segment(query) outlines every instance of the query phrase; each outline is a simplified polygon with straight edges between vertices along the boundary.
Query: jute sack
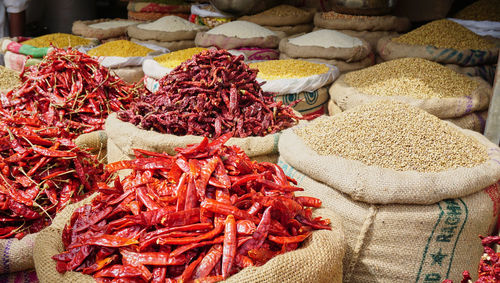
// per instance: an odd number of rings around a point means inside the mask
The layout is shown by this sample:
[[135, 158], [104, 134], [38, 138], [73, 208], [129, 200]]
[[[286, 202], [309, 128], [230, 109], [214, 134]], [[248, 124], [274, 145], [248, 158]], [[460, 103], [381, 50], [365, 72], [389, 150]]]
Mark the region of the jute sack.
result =
[[219, 34], [211, 34], [204, 32], [198, 32], [195, 38], [195, 42], [196, 46], [206, 47], [215, 46], [219, 48], [226, 49], [235, 49], [243, 47], [251, 47], [270, 48], [272, 49], [278, 47], [280, 39], [279, 35], [272, 35], [263, 37], [241, 38]]
[[421, 58], [441, 63], [450, 64], [455, 64], [463, 66], [472, 66], [490, 64], [496, 63], [500, 49], [496, 47], [486, 50], [471, 50], [473, 49], [460, 50], [444, 48], [439, 48], [428, 45], [411, 45], [394, 42], [391, 37], [385, 37], [380, 39], [377, 45], [377, 51], [383, 59], [387, 61], [399, 58], [414, 57]]
[[329, 91], [331, 99], [344, 111], [350, 109], [359, 105], [379, 100], [395, 100], [404, 102], [420, 108], [442, 119], [461, 117], [465, 115], [476, 111], [480, 111], [488, 108], [492, 93], [492, 87], [486, 82], [479, 78], [472, 78], [479, 82], [479, 86], [466, 96], [458, 97], [419, 99], [407, 96], [378, 96], [366, 94], [361, 92], [344, 81], [344, 76], [342, 75], [333, 83]]
[[291, 57], [298, 58], [314, 58], [333, 59], [337, 59], [343, 60], [347, 62], [352, 62], [359, 61], [366, 58], [371, 52], [370, 44], [361, 38], [362, 45], [357, 46], [349, 48], [345, 48], [329, 47], [327, 48], [319, 46], [312, 45], [308, 46], [301, 46], [290, 43], [288, 38], [285, 38], [280, 41], [279, 46], [279, 50], [284, 53]]
[[[307, 282], [342, 283], [342, 264], [345, 251], [345, 243], [342, 224], [339, 217], [329, 209], [320, 208], [315, 211], [315, 215], [331, 219], [332, 231], [322, 230], [314, 231], [299, 249], [276, 256], [260, 267], [247, 267], [223, 282], [253, 283], [280, 282]], [[94, 278], [79, 272], [67, 272], [61, 275], [56, 269], [56, 263], [51, 257], [60, 253], [64, 250], [61, 238], [64, 225], [60, 227], [48, 229], [37, 237], [34, 256], [38, 277], [41, 283], [50, 283], [54, 282], [67, 283], [92, 283], [96, 282]], [[57, 220], [64, 224], [68, 222], [74, 209], [71, 209]], [[306, 263], [308, 268], [303, 268]]]
[[358, 70], [374, 65], [374, 58], [373, 53], [363, 59], [359, 61], [353, 62], [348, 62], [341, 60], [332, 59], [314, 58], [309, 58], [293, 57], [288, 55], [284, 53], [280, 53], [280, 59], [299, 59], [314, 62], [324, 63], [332, 65], [337, 67], [341, 74], [346, 73], [352, 71]]
[[402, 32], [406, 31], [410, 28], [411, 24], [408, 18], [389, 15], [381, 16], [349, 16], [346, 18], [328, 18], [329, 13], [336, 13], [334, 12], [328, 12], [324, 13], [316, 13], [314, 16], [314, 24], [316, 27], [329, 29], [340, 30], [369, 31], [385, 31]]
[[140, 25], [134, 25], [128, 27], [127, 32], [130, 37], [141, 40], [153, 40], [162, 42], [166, 42], [184, 40], [193, 40], [199, 31], [209, 29], [200, 25], [198, 30], [185, 30], [169, 32], [165, 31], [155, 30], [148, 30], [140, 28]]
[[314, 12], [311, 10], [307, 11], [303, 9], [304, 13], [300, 15], [283, 15], [279, 16], [272, 14], [266, 13], [267, 11], [262, 12], [258, 14], [247, 16], [243, 16], [238, 19], [239, 20], [252, 22], [258, 24], [262, 26], [291, 26], [303, 24], [308, 24], [313, 22]]
[[331, 116], [338, 114], [343, 112], [341, 108], [331, 99], [328, 101], [328, 105], [327, 107], [328, 111], [328, 115]]
[[279, 54], [280, 54], [278, 49], [261, 48], [257, 47], [242, 47], [244, 48], [233, 49], [233, 50], [229, 50], [230, 52], [234, 50], [234, 51], [238, 52], [244, 55], [246, 61], [247, 60], [275, 60], [279, 59]]
[[400, 34], [399, 33], [392, 31], [365, 31], [345, 30], [338, 30], [341, 32], [351, 36], [360, 38], [364, 40], [369, 43], [371, 47], [374, 52], [377, 50], [377, 45], [379, 40], [384, 37], [391, 36], [397, 36]]
[[331, 209], [342, 217], [347, 243], [346, 255], [344, 259], [344, 282], [440, 282], [446, 278], [460, 282], [462, 272], [467, 269], [474, 273], [477, 268], [477, 260], [482, 254], [482, 247], [478, 235], [489, 235], [492, 231], [498, 215], [500, 187], [497, 181], [500, 177], [500, 149], [481, 135], [472, 131], [462, 130], [465, 134], [473, 136], [488, 147], [491, 159], [484, 163], [472, 168], [462, 168], [435, 173], [403, 172], [372, 166], [367, 166], [359, 162], [332, 156], [320, 156], [304, 144], [301, 138], [295, 135], [292, 130], [285, 130], [279, 144], [280, 159], [278, 164], [284, 169], [285, 173], [298, 181], [298, 185], [306, 190], [301, 193], [321, 198], [324, 207]]
[[95, 131], [90, 133], [82, 134], [74, 140], [75, 144], [79, 147], [89, 149], [92, 154], [97, 155], [98, 160], [103, 160], [105, 164], [106, 162], [107, 148], [106, 150], [107, 138], [105, 130]]
[[457, 72], [473, 77], [480, 77], [492, 85], [494, 81], [496, 69], [496, 65], [481, 65], [468, 67], [464, 67], [459, 65], [451, 64], [446, 64], [445, 66]]
[[313, 29], [313, 25], [311, 24], [303, 24], [299, 25], [281, 26], [262, 26], [270, 30], [275, 31], [279, 31], [283, 32], [288, 36], [298, 34], [311, 32]]
[[142, 71], [142, 66], [138, 66], [134, 67], [129, 67], [117, 68], [111, 69], [115, 74], [125, 81], [130, 83], [134, 83], [139, 81], [143, 78], [144, 74], [143, 69]]
[[112, 28], [105, 28], [107, 29], [99, 28], [95, 28], [91, 26], [94, 24], [109, 22], [113, 22], [117, 21], [128, 22], [132, 24], [138, 23], [135, 21], [120, 19], [102, 19], [83, 21], [78, 20], [78, 21], [73, 22], [72, 29], [72, 33], [78, 35], [85, 37], [96, 38], [100, 40], [112, 38], [121, 36], [126, 35], [128, 25], [121, 26]]
[[189, 48], [194, 47], [196, 46], [194, 40], [187, 40], [169, 41], [165, 42], [153, 40], [139, 40], [134, 38], [130, 38], [132, 42], [148, 44], [153, 44], [159, 46], [164, 47], [170, 50], [171, 51], [175, 51]]
[[302, 100], [292, 108], [297, 111], [302, 115], [315, 114], [325, 114], [327, 109], [325, 107], [329, 100], [328, 89], [329, 85], [318, 89], [314, 91], [305, 91], [297, 93], [292, 93], [276, 95], [275, 100], [284, 102], [282, 104], [288, 105], [293, 102], [297, 100]]
[[[108, 164], [117, 161], [134, 159], [133, 149], [137, 148], [157, 152], [165, 152], [171, 155], [177, 154], [174, 149], [178, 147], [184, 147], [188, 145], [201, 142], [204, 137], [190, 135], [182, 136], [177, 136], [169, 134], [164, 134], [153, 131], [143, 130], [130, 123], [121, 121], [116, 117], [116, 113], [113, 113], [107, 117], [105, 126], [106, 132], [108, 138], [107, 142]], [[278, 156], [277, 146], [280, 133], [276, 133], [261, 137], [231, 138], [227, 143], [229, 145], [237, 145], [253, 160], [262, 162], [263, 160], [276, 162]]]
[[446, 120], [464, 129], [466, 129], [474, 131], [481, 133], [484, 131], [487, 117], [488, 117], [488, 111], [486, 110], [487, 111], [474, 112], [461, 117]]

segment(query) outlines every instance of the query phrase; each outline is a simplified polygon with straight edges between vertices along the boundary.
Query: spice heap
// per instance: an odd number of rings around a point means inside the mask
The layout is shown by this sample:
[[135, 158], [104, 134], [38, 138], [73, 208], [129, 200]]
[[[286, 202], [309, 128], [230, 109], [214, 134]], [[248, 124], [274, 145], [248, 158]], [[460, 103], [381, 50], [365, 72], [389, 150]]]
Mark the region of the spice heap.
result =
[[149, 53], [154, 51], [154, 50], [138, 44], [131, 42], [127, 40], [114, 40], [116, 41], [111, 41], [103, 44], [88, 51], [88, 54], [92, 56], [106, 56], [129, 57], [145, 57]]
[[316, 229], [329, 229], [330, 219], [312, 218], [312, 207], [321, 207], [321, 201], [313, 197], [294, 197], [294, 191], [304, 190], [292, 185], [295, 181], [286, 176], [281, 168], [274, 164], [253, 162], [237, 147], [223, 145], [231, 136], [225, 135], [209, 143], [206, 137], [202, 142], [179, 150], [176, 156], [136, 150], [137, 159], [109, 164], [106, 168], [111, 172], [123, 169], [132, 169], [132, 173], [121, 181], [117, 177], [114, 187], [100, 186], [100, 193], [91, 203], [76, 210], [61, 235], [65, 251], [53, 257], [57, 262], [57, 269], [60, 273], [75, 270], [91, 275], [99, 280], [123, 279], [148, 282], [163, 282], [174, 279], [186, 282], [196, 279], [206, 282], [220, 281], [248, 266], [261, 266], [274, 256], [296, 249]]
[[49, 34], [38, 37], [22, 42], [24, 44], [30, 45], [36, 47], [46, 47], [53, 46], [59, 48], [63, 48], [81, 46], [89, 45], [93, 41], [81, 37], [69, 34], [59, 33], [52, 33], [54, 34]]
[[171, 68], [172, 69], [178, 66], [183, 62], [189, 59], [194, 55], [206, 50], [206, 48], [194, 47], [195, 48], [190, 48], [172, 52], [159, 56], [155, 57], [154, 60], [161, 64], [163, 66], [167, 68]]
[[98, 163], [97, 159], [75, 145], [68, 137], [64, 130], [56, 127], [46, 127], [37, 115], [31, 116], [14, 115], [4, 110], [0, 110], [0, 220], [0, 239], [15, 237], [19, 239], [30, 233], [34, 233], [39, 231], [50, 224], [55, 214], [65, 207], [69, 203], [83, 199], [97, 188], [96, 183], [106, 180], [102, 165]]
[[271, 80], [293, 78], [302, 78], [325, 73], [329, 71], [329, 69], [326, 65], [314, 63], [302, 60], [290, 59], [286, 60], [267, 61], [249, 64], [249, 68], [258, 69], [259, 73], [258, 73], [257, 77], [262, 79]]
[[41, 113], [41, 118], [47, 125], [63, 128], [76, 135], [102, 129], [106, 118], [109, 113], [123, 109], [130, 104], [134, 96], [138, 94], [137, 86], [126, 83], [114, 75], [106, 68], [100, 65], [98, 61], [81, 52], [72, 49], [66, 50], [56, 48], [45, 57], [40, 64], [29, 67], [21, 75], [22, 85], [7, 93], [2, 99], [2, 107], [18, 112], [23, 112], [34, 115]]
[[184, 62], [159, 81], [160, 87], [155, 96], [148, 96], [138, 101], [128, 110], [118, 112], [118, 117], [125, 122], [129, 122], [143, 129], [180, 136], [189, 135], [212, 137], [218, 137], [226, 133], [234, 133], [234, 137], [263, 136], [277, 132], [295, 125], [299, 119], [290, 107], [284, 105], [280, 102], [274, 102], [272, 94], [263, 92], [259, 84], [256, 80], [257, 70], [250, 69], [243, 61], [243, 56], [236, 57], [224, 50], [212, 50], [203, 51]]
[[416, 98], [425, 99], [434, 97], [441, 98], [449, 97], [466, 96], [479, 86], [479, 83], [464, 75], [458, 73], [437, 63], [419, 58], [403, 58], [389, 61], [361, 70], [351, 72], [345, 75], [344, 80], [351, 86], [356, 88], [361, 92], [367, 94], [381, 96], [408, 96]]
[[493, 48], [494, 44], [476, 34], [459, 24], [449, 20], [443, 19], [441, 20], [433, 21], [399, 37], [393, 38], [392, 40], [398, 43], [413, 45], [428, 45], [440, 48], [447, 48], [461, 50], [469, 49], [478, 50], [483, 50]]
[[400, 102], [382, 100], [374, 103], [362, 105], [337, 115], [318, 119], [306, 127], [295, 130], [296, 134], [300, 136], [308, 146], [321, 155], [334, 155], [347, 159], [356, 160], [368, 165], [372, 165], [401, 171], [436, 172], [462, 167], [473, 167], [489, 160], [485, 147], [473, 138], [464, 134], [450, 125], [425, 111]]
[[21, 84], [21, 79], [20, 81], [19, 73], [3, 66], [0, 66], [0, 90], [9, 90]]
[[479, 0], [466, 7], [462, 10], [455, 14], [454, 17], [460, 19], [478, 21], [493, 21], [500, 22], [500, 0]]

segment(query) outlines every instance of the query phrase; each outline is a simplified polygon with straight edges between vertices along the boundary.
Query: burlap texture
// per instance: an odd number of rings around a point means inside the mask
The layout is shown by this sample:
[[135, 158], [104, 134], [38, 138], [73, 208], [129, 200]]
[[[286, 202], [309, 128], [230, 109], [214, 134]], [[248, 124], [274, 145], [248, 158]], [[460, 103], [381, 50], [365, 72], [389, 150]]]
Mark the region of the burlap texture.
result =
[[299, 112], [303, 115], [305, 115], [318, 112], [320, 109], [324, 109], [324, 105], [328, 103], [329, 99], [328, 90], [328, 86], [325, 86], [311, 92], [305, 92], [307, 91], [297, 93], [283, 94], [277, 95], [275, 99], [277, 101], [282, 101], [284, 105], [288, 105], [293, 102], [297, 100], [302, 100], [293, 107], [293, 109]]
[[274, 35], [264, 37], [246, 38], [240, 38], [222, 35], [220, 34], [211, 34], [204, 32], [198, 32], [196, 36], [195, 41], [196, 46], [206, 47], [215, 46], [219, 48], [226, 49], [235, 49], [243, 47], [252, 47], [269, 48], [273, 49], [278, 47], [280, 38]]
[[103, 129], [99, 131], [96, 131], [78, 136], [74, 141], [77, 146], [81, 148], [85, 148], [89, 149], [92, 154], [97, 155], [98, 160], [106, 160], [107, 150], [106, 146], [107, 144], [107, 138], [106, 133]]
[[480, 77], [492, 85], [493, 85], [494, 79], [495, 79], [496, 65], [484, 65], [465, 67], [459, 65], [451, 64], [446, 64], [445, 66], [457, 72], [473, 77]]
[[380, 39], [377, 45], [377, 52], [383, 59], [387, 61], [399, 58], [414, 57], [421, 58], [445, 64], [454, 64], [464, 66], [472, 66], [490, 64], [496, 63], [500, 49], [496, 47], [486, 50], [471, 50], [473, 49], [460, 50], [444, 48], [439, 48], [428, 45], [411, 45], [399, 43], [392, 41], [392, 37], [385, 37]]
[[305, 144], [303, 140], [294, 133], [292, 129], [285, 130], [282, 134], [279, 144], [280, 157], [299, 171], [313, 179], [350, 196], [353, 200], [376, 204], [419, 204], [424, 205], [433, 204], [444, 199], [452, 199], [474, 194], [495, 183], [500, 179], [500, 149], [479, 133], [462, 129], [450, 123], [449, 125], [476, 139], [487, 148], [490, 159], [483, 163], [470, 168], [463, 167], [437, 172], [398, 171], [374, 166], [368, 166], [359, 161], [345, 159], [337, 156], [325, 156], [319, 155]]
[[78, 35], [85, 37], [96, 38], [100, 40], [124, 36], [127, 32], [127, 26], [106, 29], [102, 29], [89, 27], [90, 25], [98, 23], [119, 20], [125, 20], [117, 18], [118, 19], [102, 19], [83, 21], [78, 20], [78, 21], [73, 22], [72, 29], [72, 33]]
[[446, 120], [464, 129], [466, 129], [474, 131], [481, 133], [484, 131], [487, 117], [488, 117], [488, 110], [484, 111], [474, 112], [461, 117], [450, 119]]
[[141, 43], [153, 44], [159, 46], [164, 47], [170, 50], [171, 51], [175, 51], [189, 48], [194, 47], [196, 46], [194, 41], [192, 40], [186, 40], [172, 41], [164, 42], [153, 40], [139, 40], [134, 38], [130, 38], [132, 42]]
[[143, 69], [142, 71], [142, 66], [139, 66], [135, 67], [129, 67], [117, 68], [111, 69], [116, 75], [125, 81], [129, 83], [134, 83], [139, 81], [143, 78], [144, 74]]
[[168, 13], [148, 12], [140, 12], [128, 11], [128, 18], [131, 19], [142, 21], [153, 21], [163, 17], [172, 15], [173, 16], [177, 16], [183, 18], [187, 20], [189, 19], [189, 13], [174, 13], [166, 12]]
[[32, 255], [35, 238], [37, 233], [29, 234], [20, 240], [15, 238], [5, 239], [0, 239], [0, 274], [9, 273], [26, 270], [34, 268], [34, 264]]
[[399, 34], [399, 33], [392, 31], [365, 31], [345, 30], [340, 30], [338, 31], [354, 37], [360, 38], [364, 40], [369, 43], [371, 47], [374, 52], [377, 50], [377, 45], [379, 40], [384, 37], [391, 36], [391, 37], [400, 35]]
[[262, 26], [270, 30], [275, 31], [279, 31], [283, 32], [288, 36], [305, 33], [311, 32], [313, 29], [313, 25], [309, 24], [300, 24], [302, 25], [284, 26]]
[[234, 50], [240, 53], [241, 53], [245, 56], [246, 60], [275, 60], [279, 59], [279, 54], [280, 54], [278, 49], [259, 48], [257, 47], [244, 47], [242, 48], [236, 49]]
[[323, 13], [316, 13], [314, 17], [314, 24], [316, 27], [329, 29], [340, 30], [367, 31], [383, 31], [404, 32], [410, 29], [411, 24], [408, 18], [392, 16], [392, 15], [379, 16], [359, 17], [353, 16], [353, 18], [337, 19], [327, 19], [323, 17]]
[[488, 108], [492, 93], [492, 87], [486, 82], [479, 78], [472, 78], [479, 82], [479, 86], [470, 93], [465, 96], [441, 98], [418, 99], [407, 96], [378, 96], [366, 94], [351, 86], [344, 81], [344, 76], [340, 76], [332, 85], [329, 92], [331, 98], [344, 111], [360, 105], [379, 100], [395, 100], [404, 102], [420, 108], [442, 119], [461, 117], [465, 115], [476, 111], [480, 111]]
[[238, 20], [252, 22], [264, 26], [291, 26], [303, 24], [308, 24], [313, 22], [314, 12], [304, 10], [305, 14], [301, 15], [289, 16], [276, 16], [266, 15], [265, 11], [261, 13], [254, 15], [240, 17]]
[[[225, 282], [298, 282], [329, 282], [342, 283], [342, 264], [345, 251], [345, 242], [342, 224], [339, 217], [330, 210], [321, 208], [316, 210], [314, 214], [331, 219], [332, 231], [322, 230], [313, 232], [312, 236], [304, 242], [301, 248], [275, 257], [261, 267], [249, 267], [230, 277]], [[41, 283], [57, 282], [71, 283], [78, 282], [91, 283], [96, 282], [91, 276], [76, 272], [68, 272], [61, 274], [56, 271], [56, 262], [51, 257], [64, 251], [61, 238], [63, 226], [59, 228], [53, 228], [45, 230], [37, 237], [34, 256], [37, 273]], [[66, 224], [75, 208], [60, 215], [61, 222]], [[307, 268], [303, 267], [307, 262]]]
[[[344, 282], [442, 282], [446, 277], [460, 283], [463, 270], [470, 270], [473, 278], [477, 278], [477, 263], [482, 254], [482, 248], [478, 235], [489, 235], [493, 228], [498, 211], [498, 202], [493, 202], [491, 196], [500, 193], [498, 185], [467, 195], [463, 195], [458, 198], [440, 201], [426, 205], [410, 204], [393, 204], [381, 205], [353, 200], [352, 196], [313, 178], [300, 170], [296, 171], [288, 160], [280, 156], [279, 164], [284, 170], [286, 174], [296, 179], [299, 186], [306, 190], [298, 193], [321, 198], [324, 207], [328, 208], [339, 214], [342, 219], [347, 245], [346, 254], [344, 258]], [[346, 178], [356, 178], [359, 186], [363, 186], [364, 172], [358, 172], [357, 176], [350, 175]], [[299, 160], [302, 165], [316, 167], [310, 160]], [[304, 156], [295, 146], [292, 152], [285, 152], [289, 155], [297, 154]], [[342, 179], [342, 172], [337, 171], [333, 174]], [[423, 195], [432, 196], [434, 191], [430, 190]], [[385, 187], [379, 187], [377, 191], [384, 193]], [[398, 194], [404, 194], [409, 190], [403, 189]], [[293, 165], [300, 165], [294, 160]], [[321, 174], [329, 174], [322, 170]], [[282, 142], [289, 140], [282, 138]], [[280, 153], [284, 152], [280, 146]]]
[[153, 40], [162, 42], [166, 42], [184, 40], [193, 40], [195, 37], [198, 31], [207, 29], [201, 26], [199, 30], [190, 30], [169, 32], [156, 30], [149, 30], [141, 29], [138, 25], [128, 26], [127, 32], [130, 37], [141, 40]]
[[[165, 152], [171, 155], [177, 154], [173, 148], [180, 147], [184, 147], [190, 144], [198, 143], [204, 138], [197, 136], [190, 135], [182, 136], [178, 136], [140, 129], [130, 123], [121, 121], [116, 117], [116, 113], [112, 113], [106, 120], [105, 128], [108, 139], [107, 145], [108, 157], [108, 162], [110, 163], [121, 160], [127, 160], [134, 159], [133, 149], [137, 148], [157, 152]], [[225, 144], [230, 145], [238, 145], [250, 158], [254, 159], [255, 157], [277, 155], [277, 144], [281, 133], [277, 133], [261, 137], [232, 138]]]
[[362, 45], [349, 48], [340, 48], [332, 47], [326, 48], [318, 46], [310, 45], [312, 46], [300, 46], [290, 43], [288, 38], [280, 40], [279, 47], [280, 51], [292, 57], [307, 58], [339, 59], [343, 60], [347, 62], [352, 62], [359, 61], [367, 57], [371, 53], [371, 49], [369, 43], [362, 39], [359, 39], [362, 41]]
[[331, 116], [338, 114], [343, 112], [341, 108], [332, 100], [330, 99], [328, 103], [328, 115]]
[[348, 62], [341, 60], [332, 59], [314, 58], [309, 58], [293, 57], [288, 55], [284, 53], [280, 53], [280, 59], [299, 59], [314, 62], [324, 63], [336, 66], [339, 70], [341, 74], [343, 74], [352, 71], [358, 70], [374, 65], [374, 56], [371, 54], [363, 59], [359, 61], [355, 62]]

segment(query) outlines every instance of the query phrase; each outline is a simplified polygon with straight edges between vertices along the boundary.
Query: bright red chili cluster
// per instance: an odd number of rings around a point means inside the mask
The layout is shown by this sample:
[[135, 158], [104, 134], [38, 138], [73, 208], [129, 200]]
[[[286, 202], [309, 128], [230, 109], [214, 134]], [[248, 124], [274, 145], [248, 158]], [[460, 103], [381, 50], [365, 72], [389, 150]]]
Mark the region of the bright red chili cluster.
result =
[[59, 128], [44, 126], [37, 116], [28, 118], [20, 115], [13, 115], [6, 111], [0, 109], [0, 239], [13, 237], [20, 238], [29, 233], [35, 233], [50, 224], [53, 216], [70, 202], [82, 199], [97, 189], [97, 181], [101, 181], [105, 175], [103, 166], [98, 163], [97, 159], [78, 147], [68, 138], [68, 134]]
[[[500, 282], [500, 253], [495, 252], [493, 248], [495, 244], [500, 244], [500, 236], [490, 236], [486, 237], [480, 237], [482, 240], [482, 244], [484, 248], [484, 253], [480, 260], [478, 268], [478, 279], [475, 283], [495, 283]], [[461, 283], [465, 283], [472, 282], [472, 278], [469, 271], [463, 271], [463, 278]], [[452, 283], [454, 282], [448, 279], [443, 281], [443, 283]]]
[[137, 86], [128, 84], [113, 74], [106, 68], [100, 65], [98, 61], [87, 55], [71, 48], [67, 50], [56, 48], [45, 57], [41, 63], [23, 70], [20, 76], [23, 84], [9, 92], [1, 100], [2, 107], [17, 112], [22, 111], [31, 115], [42, 114], [41, 119], [49, 126], [54, 126], [67, 129], [70, 133], [79, 134], [102, 129], [106, 118], [108, 114], [128, 107], [134, 96], [138, 94]]
[[210, 49], [194, 55], [192, 59], [184, 62], [159, 81], [161, 87], [155, 95], [146, 96], [132, 106], [130, 110], [120, 111], [118, 117], [122, 120], [138, 126], [143, 129], [181, 136], [186, 135], [192, 135], [216, 138], [226, 133], [233, 133], [234, 137], [263, 136], [280, 131], [296, 124], [299, 118], [294, 114], [292, 108], [274, 100], [274, 95], [262, 91], [260, 84], [256, 80], [257, 70], [251, 69], [243, 61], [243, 56], [236, 57], [224, 50], [218, 50]]
[[178, 154], [174, 156], [135, 149], [137, 160], [121, 161], [106, 166], [111, 173], [122, 169], [132, 169], [132, 173], [122, 180], [116, 179], [113, 188], [101, 183], [100, 192], [91, 204], [78, 208], [72, 216], [70, 222], [63, 230], [62, 239], [66, 251], [53, 257], [57, 262], [58, 272], [77, 271], [92, 275], [99, 282], [110, 282], [117, 279], [129, 282], [169, 282], [176, 279], [183, 280], [203, 279], [203, 283], [222, 280], [248, 266], [260, 266], [276, 255], [295, 249], [316, 229], [329, 229], [330, 220], [319, 217], [313, 218], [311, 207], [321, 207], [321, 201], [315, 198], [294, 196], [294, 192], [303, 190], [291, 184], [296, 182], [287, 176], [277, 164], [252, 162], [238, 147], [222, 145], [232, 136], [226, 134], [211, 142], [205, 138], [201, 143], [177, 150]]

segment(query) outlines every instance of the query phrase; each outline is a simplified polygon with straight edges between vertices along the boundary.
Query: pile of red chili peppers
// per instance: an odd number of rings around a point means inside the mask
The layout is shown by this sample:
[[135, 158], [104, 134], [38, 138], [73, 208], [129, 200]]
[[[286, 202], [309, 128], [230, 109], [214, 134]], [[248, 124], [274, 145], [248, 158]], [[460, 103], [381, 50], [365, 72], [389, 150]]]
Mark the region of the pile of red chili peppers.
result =
[[143, 129], [181, 136], [186, 135], [192, 135], [216, 138], [226, 133], [233, 133], [233, 137], [262, 136], [277, 132], [295, 125], [299, 118], [293, 112], [292, 108], [273, 100], [273, 94], [262, 91], [260, 84], [255, 80], [258, 70], [250, 69], [243, 61], [243, 56], [236, 57], [224, 50], [218, 50], [210, 49], [196, 55], [190, 60], [184, 62], [159, 81], [160, 87], [156, 94], [145, 97], [133, 105], [131, 109], [119, 112], [118, 117], [122, 120], [138, 126]]
[[129, 84], [125, 82], [113, 74], [106, 68], [100, 65], [98, 61], [87, 55], [71, 48], [67, 50], [55, 48], [40, 63], [23, 70], [20, 76], [23, 84], [9, 92], [1, 100], [2, 107], [17, 112], [23, 112], [30, 115], [42, 114], [41, 119], [49, 126], [64, 128], [69, 132], [76, 135], [102, 129], [106, 118], [108, 114], [128, 107], [132, 100], [138, 93], [138, 86]]
[[[475, 283], [495, 283], [500, 282], [500, 253], [495, 252], [494, 247], [495, 244], [500, 244], [500, 236], [490, 236], [486, 237], [480, 237], [482, 240], [482, 244], [484, 249], [484, 253], [480, 260], [478, 268], [478, 279]], [[472, 278], [469, 271], [463, 271], [463, 278], [461, 283], [465, 283], [472, 282]], [[443, 281], [443, 283], [452, 283], [454, 282], [448, 279]]]
[[113, 187], [100, 183], [100, 192], [91, 204], [78, 208], [72, 216], [70, 222], [63, 230], [62, 239], [66, 251], [55, 256], [58, 272], [77, 271], [92, 275], [99, 282], [110, 282], [115, 279], [124, 282], [165, 282], [200, 279], [204, 282], [213, 282], [222, 280], [248, 266], [260, 266], [276, 255], [295, 249], [316, 229], [329, 229], [330, 220], [319, 217], [313, 218], [311, 207], [321, 207], [321, 200], [311, 197], [295, 196], [293, 192], [303, 190], [293, 185], [295, 181], [285, 175], [282, 169], [275, 164], [252, 162], [239, 147], [223, 145], [232, 135], [226, 134], [210, 143], [206, 138], [200, 143], [179, 150], [176, 156], [135, 149], [137, 160], [121, 161], [107, 165], [107, 169], [111, 172], [123, 169], [132, 169], [132, 173], [122, 180], [116, 179]]
[[99, 164], [96, 158], [85, 151], [80, 149], [69, 139], [65, 131], [55, 127], [47, 127], [36, 117], [27, 117], [19, 115], [15, 115], [0, 109], [0, 239], [15, 237], [19, 239], [30, 233], [36, 233], [51, 223], [52, 217], [68, 203], [82, 199], [97, 189], [97, 182], [106, 177], [103, 166]]

